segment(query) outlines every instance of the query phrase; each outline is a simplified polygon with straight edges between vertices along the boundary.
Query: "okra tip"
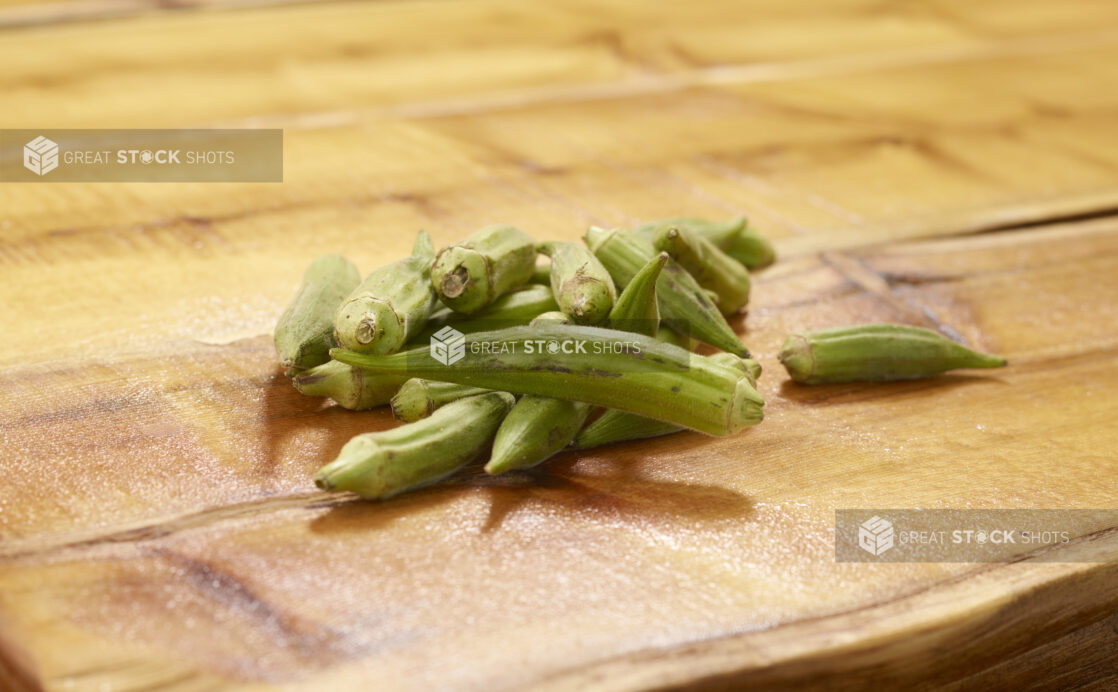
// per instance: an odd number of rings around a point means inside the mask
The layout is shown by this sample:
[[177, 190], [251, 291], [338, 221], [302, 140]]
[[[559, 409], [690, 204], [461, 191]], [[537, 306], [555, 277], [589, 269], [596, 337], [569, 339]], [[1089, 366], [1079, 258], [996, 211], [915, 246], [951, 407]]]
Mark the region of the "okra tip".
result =
[[727, 427], [728, 433], [732, 434], [750, 426], [760, 423], [763, 419], [763, 413], [764, 399], [754, 386], [752, 378], [748, 375], [743, 375], [736, 383], [733, 396], [733, 404], [731, 408]]
[[345, 444], [340, 451], [337, 458], [319, 469], [314, 478], [315, 485], [320, 489], [329, 491], [338, 490], [351, 490], [361, 486], [366, 475], [370, 473], [370, 466], [366, 461], [377, 453], [377, 443], [367, 435], [358, 435]]

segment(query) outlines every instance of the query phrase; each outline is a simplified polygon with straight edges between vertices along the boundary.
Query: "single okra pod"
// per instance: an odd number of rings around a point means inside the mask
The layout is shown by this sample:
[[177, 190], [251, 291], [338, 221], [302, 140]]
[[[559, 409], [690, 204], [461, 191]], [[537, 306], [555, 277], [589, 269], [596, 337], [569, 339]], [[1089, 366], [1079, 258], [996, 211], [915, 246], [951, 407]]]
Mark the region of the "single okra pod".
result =
[[738, 216], [728, 221], [722, 222], [716, 222], [694, 217], [674, 217], [643, 223], [632, 229], [637, 233], [651, 241], [657, 230], [666, 225], [681, 227], [702, 235], [722, 249], [726, 249], [746, 226], [748, 220], [743, 216]]
[[335, 349], [331, 356], [343, 362], [377, 372], [398, 373], [516, 393], [568, 399], [625, 410], [715, 435], [727, 435], [761, 421], [763, 400], [744, 373], [647, 336], [602, 328], [569, 325], [541, 324], [536, 326], [511, 328], [466, 335], [465, 356], [448, 366], [433, 356], [428, 347], [386, 356], [372, 356]]
[[[486, 473], [499, 474], [512, 470], [533, 467], [545, 461], [566, 446], [574, 437], [585, 421], [591, 409], [589, 404], [533, 395], [524, 395], [518, 400], [499, 427], [494, 439], [491, 457], [485, 467]], [[553, 311], [541, 315], [531, 321], [531, 327], [543, 324], [571, 324], [571, 317], [563, 312]]]
[[677, 425], [614, 409], [609, 409], [579, 432], [572, 442], [573, 449], [584, 449], [617, 442], [656, 437], [679, 432], [686, 429]]
[[660, 324], [660, 314], [656, 289], [660, 274], [669, 259], [668, 254], [661, 252], [644, 265], [627, 284], [611, 310], [608, 321], [610, 328], [653, 336], [658, 336]]
[[427, 343], [432, 335], [446, 326], [451, 326], [460, 332], [467, 333], [528, 324], [535, 317], [546, 312], [559, 310], [549, 285], [530, 285], [524, 288], [514, 291], [503, 296], [473, 315], [466, 316], [446, 308], [435, 310], [422, 330], [410, 340], [409, 345], [419, 346]]
[[494, 439], [492, 455], [484, 470], [490, 474], [498, 474], [516, 469], [531, 468], [545, 461], [570, 443], [584, 423], [592, 407], [587, 403], [533, 395], [524, 395], [516, 403], [502, 422]]
[[[739, 340], [715, 305], [691, 275], [674, 261], [668, 260], [657, 281], [657, 293], [661, 316], [676, 329], [718, 348], [744, 357], [749, 355], [748, 350]], [[641, 268], [657, 254], [651, 243], [633, 232], [620, 229], [607, 230], [591, 226], [585, 237], [586, 243], [609, 271], [619, 286], [627, 285]]]
[[537, 245], [537, 251], [551, 258], [550, 273], [550, 285], [561, 311], [571, 316], [574, 323], [579, 324], [598, 325], [606, 320], [617, 297], [613, 279], [607, 270], [589, 249], [582, 244], [567, 242], [550, 242]]
[[396, 352], [417, 332], [424, 326], [435, 305], [436, 298], [427, 278], [427, 271], [432, 260], [430, 240], [425, 231], [420, 233], [411, 256], [384, 266], [371, 273], [346, 299], [338, 309], [334, 318], [335, 336], [339, 345], [350, 350], [378, 355]]
[[674, 225], [702, 235], [747, 269], [757, 270], [771, 265], [775, 259], [775, 249], [767, 239], [746, 223], [746, 217], [738, 217], [726, 222], [713, 222], [695, 218], [678, 217], [642, 224], [634, 230], [651, 240], [655, 231], [664, 225]]
[[[685, 430], [681, 426], [614, 409], [605, 411], [595, 420], [578, 433], [574, 440], [573, 445], [577, 450], [622, 441], [662, 436]], [[760, 364], [751, 359], [743, 359], [728, 353], [718, 353], [709, 357], [712, 361], [735, 369], [747, 376], [752, 385], [756, 386], [756, 378], [760, 373]]]
[[326, 255], [313, 261], [304, 273], [303, 281], [295, 297], [279, 319], [274, 332], [274, 344], [286, 374], [290, 376], [299, 371], [326, 363], [329, 359], [328, 351], [335, 346], [332, 317], [341, 302], [360, 282], [360, 275], [354, 263], [339, 255]]
[[736, 313], [748, 302], [751, 286], [748, 272], [743, 266], [701, 235], [690, 231], [683, 227], [664, 226], [655, 232], [653, 244], [657, 249], [667, 252], [686, 269], [701, 286], [714, 292], [720, 311], [727, 315]]
[[723, 251], [751, 271], [762, 269], [772, 264], [776, 257], [775, 250], [771, 242], [749, 225], [743, 227]]
[[534, 240], [522, 231], [512, 226], [494, 225], [479, 230], [461, 242], [441, 249], [430, 267], [430, 282], [444, 305], [462, 314], [473, 314], [511, 290], [529, 281], [535, 271], [536, 253]]
[[387, 404], [404, 382], [408, 379], [406, 375], [374, 373], [335, 361], [331, 361], [297, 374], [293, 379], [293, 386], [304, 395], [329, 397], [344, 408], [352, 410], [363, 410], [373, 408]]
[[402, 492], [436, 482], [453, 473], [478, 455], [489, 443], [513, 402], [513, 396], [503, 392], [492, 392], [451, 402], [436, 411], [429, 417], [385, 431], [358, 435], [344, 445], [336, 459], [320, 469], [315, 477], [315, 484], [323, 490], [352, 491], [367, 499], [386, 499]]
[[900, 324], [870, 324], [864, 325], [791, 334], [785, 341], [779, 358], [793, 380], [802, 384], [815, 384], [860, 381], [882, 381], [928, 377], [959, 368], [993, 368], [1005, 366], [1007, 361], [1002, 357], [976, 352], [957, 343], [932, 330]]
[[432, 381], [420, 378], [411, 378], [402, 385], [391, 399], [390, 404], [394, 417], [405, 422], [412, 422], [429, 416], [436, 410], [453, 401], [488, 392], [487, 389], [443, 382]]

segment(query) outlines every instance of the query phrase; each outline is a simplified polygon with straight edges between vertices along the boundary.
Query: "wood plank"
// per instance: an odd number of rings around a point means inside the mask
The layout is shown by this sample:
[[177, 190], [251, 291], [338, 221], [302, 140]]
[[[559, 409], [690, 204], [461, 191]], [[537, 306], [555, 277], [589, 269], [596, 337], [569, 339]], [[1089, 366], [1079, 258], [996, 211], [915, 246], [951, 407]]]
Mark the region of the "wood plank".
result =
[[[0, 364], [24, 360], [24, 344], [35, 343], [41, 359], [88, 357], [119, 343], [142, 349], [170, 339], [216, 343], [267, 333], [309, 254], [343, 250], [367, 269], [404, 252], [409, 232], [425, 227], [444, 243], [495, 220], [519, 224], [537, 236], [574, 239], [588, 223], [615, 224], [681, 213], [718, 216], [748, 211], [787, 256], [896, 238], [948, 234], [1117, 205], [1118, 148], [1107, 112], [1118, 105], [1116, 75], [1101, 66], [1118, 60], [1118, 47], [1024, 60], [1017, 58], [966, 66], [913, 68], [869, 75], [685, 92], [685, 97], [658, 95], [472, 113], [390, 118], [361, 125], [292, 131], [287, 134], [288, 182], [282, 185], [26, 185], [1, 188], [0, 261], [6, 280], [0, 314], [11, 336], [0, 348]], [[919, 114], [944, 111], [944, 103], [984, 103], [980, 108], [934, 116], [940, 125]], [[1062, 80], [1070, 71], [1086, 76], [1073, 90]], [[197, 281], [205, 291], [183, 292], [185, 281]], [[36, 304], [36, 320], [23, 317], [26, 304]], [[1072, 110], [1051, 116], [1054, 103]], [[914, 83], [937, 89], [901, 89]]]
[[[386, 689], [432, 683], [475, 689], [542, 683], [565, 689], [606, 674], [619, 690], [647, 686], [651, 670], [697, 679], [770, 670], [789, 675], [801, 664], [870, 670], [880, 636], [911, 644], [901, 662], [974, 628], [1003, 627], [990, 656], [1024, 652], [1046, 640], [1036, 618], [1059, 613], [1064, 632], [1087, 626], [1118, 599], [1112, 566], [1039, 564], [1001, 566], [834, 563], [831, 544], [835, 506], [1103, 507], [1113, 496], [1097, 479], [1115, 470], [1118, 343], [1108, 320], [1061, 314], [1074, 305], [1094, 305], [1111, 315], [1118, 262], [1118, 221], [1108, 221], [800, 258], [761, 274], [745, 333], [766, 367], [767, 422], [742, 436], [717, 440], [689, 434], [563, 457], [537, 472], [494, 481], [475, 470], [448, 484], [380, 505], [332, 499], [308, 490], [309, 472], [359, 427], [388, 424], [380, 415], [316, 410], [272, 381], [267, 339], [108, 359], [79, 368], [41, 364], [36, 378], [5, 370], [0, 408], [21, 414], [4, 429], [5, 448], [26, 451], [0, 461], [10, 483], [0, 490], [5, 535], [0, 580], [0, 606], [10, 635], [33, 653], [38, 676], [56, 686], [71, 680], [275, 684], [312, 689], [373, 677]], [[772, 357], [788, 329], [915, 316], [951, 329], [975, 345], [1007, 354], [1014, 365], [989, 377], [955, 375], [924, 382], [803, 388], [787, 385]], [[1076, 545], [1098, 558], [1114, 547], [1110, 538]], [[989, 660], [972, 656], [953, 669], [959, 676], [980, 670]], [[1016, 598], [1033, 604], [1040, 593], [1045, 607], [1003, 609]], [[519, 665], [511, 669], [506, 656], [514, 641]], [[1050, 326], [1032, 316], [1053, 315]]]

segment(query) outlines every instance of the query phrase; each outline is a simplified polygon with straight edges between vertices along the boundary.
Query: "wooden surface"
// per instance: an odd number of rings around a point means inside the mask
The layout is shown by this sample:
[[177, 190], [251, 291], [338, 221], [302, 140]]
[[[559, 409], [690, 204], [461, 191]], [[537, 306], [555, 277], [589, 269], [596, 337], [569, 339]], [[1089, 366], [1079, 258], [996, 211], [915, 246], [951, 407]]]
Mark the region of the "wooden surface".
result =
[[[824, 685], [841, 688], [1113, 685], [1118, 678], [1114, 617], [1118, 601], [1118, 526], [1084, 525], [1059, 564], [838, 564], [832, 559], [835, 507], [1118, 507], [1118, 330], [1118, 4], [1080, 0], [789, 3], [783, 0], [682, 3], [475, 0], [356, 3], [180, 2], [2, 2], [0, 6], [0, 127], [283, 127], [284, 184], [0, 184], [0, 651], [0, 687], [66, 689], [611, 689]], [[353, 434], [393, 425], [386, 412], [349, 413], [297, 395], [276, 371], [269, 333], [311, 255], [343, 251], [366, 270], [404, 253], [419, 227], [443, 244], [491, 221], [517, 224], [539, 237], [576, 238], [584, 227], [679, 214], [721, 217], [742, 212], [776, 240], [782, 260], [759, 276], [749, 314], [737, 325], [765, 367], [766, 422], [731, 440], [689, 434], [561, 456], [535, 471], [491, 480], [476, 467], [440, 486], [379, 505], [316, 492], [309, 478]], [[1010, 359], [1008, 370], [880, 386], [793, 387], [773, 358], [788, 330], [874, 320], [930, 325]]]

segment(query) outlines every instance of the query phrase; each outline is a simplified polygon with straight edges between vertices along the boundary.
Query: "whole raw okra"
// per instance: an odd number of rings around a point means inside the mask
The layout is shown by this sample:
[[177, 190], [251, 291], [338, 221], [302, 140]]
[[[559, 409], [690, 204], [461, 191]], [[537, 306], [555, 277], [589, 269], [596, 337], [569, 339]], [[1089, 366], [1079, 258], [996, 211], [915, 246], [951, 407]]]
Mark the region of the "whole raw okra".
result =
[[344, 257], [335, 254], [316, 258], [305, 271], [302, 283], [295, 296], [280, 318], [274, 330], [274, 344], [285, 373], [290, 376], [297, 372], [323, 364], [329, 360], [328, 351], [335, 346], [332, 316], [341, 302], [360, 282], [360, 275], [355, 265]]
[[[738, 339], [714, 303], [689, 273], [673, 261], [669, 261], [663, 269], [657, 282], [657, 292], [661, 316], [675, 328], [711, 345], [743, 357], [748, 356], [748, 350]], [[621, 229], [607, 230], [591, 226], [585, 237], [586, 243], [609, 271], [619, 286], [627, 285], [641, 268], [658, 254], [651, 243], [633, 232]]]
[[745, 374], [703, 357], [643, 335], [585, 326], [543, 324], [532, 327], [518, 327], [466, 335], [465, 357], [449, 366], [438, 361], [426, 347], [387, 356], [372, 356], [335, 349], [331, 354], [336, 360], [377, 372], [397, 373], [524, 394], [570, 399], [645, 415], [715, 435], [727, 435], [761, 421], [763, 401]]
[[993, 368], [1006, 366], [1006, 360], [998, 356], [980, 353], [967, 348], [932, 330], [900, 324], [871, 324], [791, 334], [786, 340], [779, 358], [794, 382], [805, 384], [816, 384], [858, 381], [879, 381], [909, 379], [933, 376], [957, 368]]
[[703, 287], [712, 291], [717, 297], [718, 307], [723, 314], [729, 315], [737, 312], [748, 303], [751, 285], [748, 271], [740, 264], [702, 236], [683, 227], [667, 225], [660, 228], [654, 235], [653, 245], [659, 250], [667, 252]]
[[429, 417], [385, 431], [358, 435], [345, 444], [336, 459], [320, 469], [315, 477], [315, 484], [323, 490], [352, 491], [368, 499], [386, 499], [402, 492], [433, 483], [453, 473], [478, 455], [487, 446], [513, 402], [513, 396], [503, 392], [492, 392], [451, 402], [436, 411]]
[[292, 381], [296, 389], [305, 395], [329, 397], [344, 408], [352, 410], [363, 410], [373, 408], [387, 404], [404, 382], [408, 379], [407, 375], [375, 373], [335, 361], [331, 361], [297, 374]]
[[640, 225], [635, 230], [650, 240], [657, 229], [665, 225], [672, 225], [685, 228], [704, 237], [746, 268], [752, 270], [759, 270], [772, 264], [775, 260], [775, 249], [767, 239], [746, 223], [746, 218], [740, 216], [726, 222], [713, 222], [697, 218], [681, 217], [660, 220]]
[[657, 293], [657, 282], [662, 271], [669, 259], [667, 253], [661, 252], [646, 263], [627, 284], [610, 312], [608, 321], [610, 328], [653, 336], [658, 336], [660, 329], [660, 316]]
[[537, 250], [551, 259], [550, 272], [550, 285], [561, 311], [569, 315], [576, 324], [598, 325], [606, 320], [617, 297], [613, 279], [607, 270], [588, 248], [581, 244], [568, 242], [550, 242], [537, 245]]
[[401, 385], [396, 393], [391, 399], [390, 404], [394, 417], [405, 422], [412, 422], [431, 415], [434, 411], [451, 402], [471, 396], [486, 393], [487, 389], [443, 382], [431, 381], [420, 378], [411, 378]]
[[542, 313], [559, 310], [549, 285], [530, 285], [506, 294], [473, 315], [464, 315], [445, 308], [438, 309], [432, 314], [424, 328], [410, 340], [410, 345], [418, 346], [426, 344], [432, 335], [446, 326], [451, 326], [463, 334], [512, 326], [526, 325]]
[[443, 304], [455, 311], [466, 314], [475, 313], [504, 294], [530, 280], [535, 270], [536, 253], [534, 240], [518, 228], [506, 225], [493, 225], [479, 230], [461, 242], [441, 249], [430, 267], [430, 282]]
[[338, 309], [334, 318], [335, 336], [339, 345], [350, 350], [378, 355], [396, 352], [417, 332], [424, 326], [435, 305], [435, 296], [427, 279], [427, 271], [432, 260], [432, 246], [427, 232], [420, 232], [410, 257], [391, 263], [372, 272], [346, 299]]
[[[605, 411], [596, 419], [579, 432], [573, 442], [574, 449], [583, 449], [617, 442], [662, 436], [685, 430], [681, 426], [623, 411], [611, 409]], [[761, 367], [756, 360], [739, 358], [731, 354], [721, 353], [710, 356], [710, 360], [738, 370], [749, 377], [752, 384], [756, 387], [756, 378], [760, 375]]]
[[[491, 457], [485, 468], [486, 473], [498, 474], [513, 470], [533, 467], [543, 462], [568, 445], [582, 426], [591, 410], [591, 406], [586, 403], [527, 394], [519, 399], [499, 427], [494, 439]], [[563, 312], [550, 312], [541, 315], [531, 322], [532, 327], [544, 324], [570, 324], [571, 318]]]

